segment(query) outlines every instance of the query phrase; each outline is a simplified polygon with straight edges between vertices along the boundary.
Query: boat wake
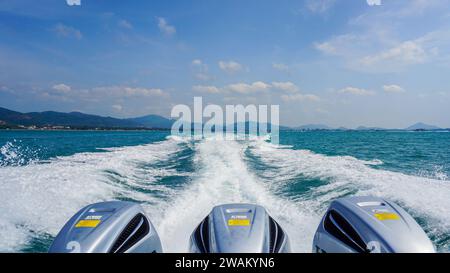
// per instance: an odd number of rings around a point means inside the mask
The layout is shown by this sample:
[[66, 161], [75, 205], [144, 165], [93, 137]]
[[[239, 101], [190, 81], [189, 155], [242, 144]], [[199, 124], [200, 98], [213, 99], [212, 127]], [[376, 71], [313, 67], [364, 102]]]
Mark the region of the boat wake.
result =
[[0, 193], [2, 201], [0, 205], [0, 251], [36, 251], [36, 242], [40, 237], [48, 238], [42, 243], [48, 247], [51, 240], [69, 217], [82, 207], [90, 203], [115, 199], [141, 202], [160, 235], [165, 252], [184, 252], [188, 250], [189, 237], [196, 226], [210, 211], [213, 206], [226, 203], [256, 203], [264, 206], [268, 211], [285, 229], [290, 238], [293, 252], [310, 252], [314, 232], [328, 204], [335, 198], [350, 195], [374, 195], [391, 199], [401, 204], [418, 220], [441, 251], [449, 251], [450, 212], [450, 186], [449, 181], [407, 175], [373, 168], [373, 165], [383, 164], [378, 160], [365, 161], [347, 156], [326, 156], [303, 150], [295, 150], [287, 146], [275, 146], [260, 138], [243, 141], [235, 141], [213, 138], [193, 141], [181, 138], [168, 137], [165, 141], [145, 145], [107, 149], [103, 152], [77, 154], [22, 166], [8, 166], [0, 168]]

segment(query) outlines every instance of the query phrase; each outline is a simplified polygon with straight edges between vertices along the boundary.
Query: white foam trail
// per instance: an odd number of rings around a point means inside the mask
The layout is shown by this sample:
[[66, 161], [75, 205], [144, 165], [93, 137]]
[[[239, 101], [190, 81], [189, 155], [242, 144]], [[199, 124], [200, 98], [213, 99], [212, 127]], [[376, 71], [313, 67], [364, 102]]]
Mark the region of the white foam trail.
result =
[[[273, 177], [273, 183], [281, 187], [291, 178], [301, 176], [328, 181], [326, 185], [320, 186], [313, 191], [313, 198], [322, 202], [328, 202], [332, 199], [346, 194], [373, 195], [383, 197], [396, 201], [410, 209], [417, 215], [431, 220], [434, 224], [439, 223], [437, 228], [443, 231], [450, 231], [450, 181], [446, 181], [415, 176], [390, 171], [375, 169], [368, 166], [367, 162], [348, 156], [327, 156], [303, 150], [296, 150], [276, 146], [261, 141], [252, 145], [252, 153], [257, 156], [265, 163], [276, 168], [267, 171], [264, 175], [268, 177]], [[318, 211], [324, 207], [317, 207]]]
[[24, 164], [35, 162], [37, 157], [36, 154], [39, 151], [31, 151], [30, 149], [21, 147], [18, 141], [14, 140], [6, 143], [0, 148], [0, 167], [7, 166], [15, 166], [26, 165]]
[[[0, 167], [0, 251], [16, 251], [29, 241], [31, 235], [30, 231], [55, 235], [66, 221], [78, 210], [87, 204], [115, 198], [120, 195], [143, 201], [152, 202], [156, 198], [127, 187], [137, 185], [141, 188], [151, 187], [155, 175], [172, 175], [176, 170], [160, 170], [152, 168], [142, 168], [141, 165], [166, 159], [180, 149], [177, 141], [170, 139], [162, 142], [138, 146], [109, 149], [109, 152], [97, 153], [81, 153], [71, 156], [55, 158], [45, 163], [34, 164], [18, 167]], [[109, 170], [114, 172], [113, 176], [117, 176], [118, 182], [114, 183], [104, 173]], [[154, 185], [153, 189], [171, 191], [159, 185]]]
[[294, 251], [310, 251], [312, 245], [304, 242], [309, 242], [318, 223], [316, 215], [312, 215], [305, 204], [297, 203], [276, 196], [268, 191], [268, 188], [258, 181], [252, 173], [248, 171], [244, 158], [244, 152], [247, 145], [242, 142], [216, 139], [206, 139], [196, 145], [195, 163], [198, 168], [191, 184], [182, 191], [178, 193], [172, 202], [153, 206], [148, 206], [147, 210], [152, 217], [152, 220], [156, 225], [164, 246], [164, 250], [170, 252], [184, 252], [188, 250], [188, 243], [191, 233], [202, 219], [209, 213], [213, 206], [226, 203], [253, 203], [260, 204], [267, 208], [269, 212], [287, 231], [290, 236]]
[[[284, 228], [290, 237], [293, 250], [297, 252], [310, 252], [313, 235], [328, 202], [335, 198], [352, 193], [376, 195], [399, 201], [416, 212], [439, 221], [439, 229], [449, 230], [450, 216], [450, 181], [441, 181], [375, 169], [367, 165], [381, 164], [379, 160], [363, 161], [352, 157], [326, 156], [306, 151], [291, 149], [287, 146], [277, 146], [267, 143], [265, 137], [240, 142], [214, 138], [193, 142], [189, 138], [169, 137], [166, 141], [142, 146], [106, 149], [107, 153], [83, 153], [54, 159], [44, 164], [35, 164], [19, 167], [0, 167], [0, 216], [0, 251], [15, 251], [27, 244], [30, 238], [30, 231], [55, 235], [69, 217], [83, 206], [98, 201], [114, 199], [119, 195], [145, 202], [144, 206], [161, 237], [166, 252], [187, 252], [189, 237], [196, 226], [210, 211], [212, 207], [219, 204], [248, 202], [263, 205]], [[157, 177], [179, 175], [174, 169], [146, 167], [145, 164], [166, 160], [182, 149], [180, 143], [195, 149], [194, 161], [196, 169], [189, 184], [178, 190], [157, 183]], [[283, 196], [282, 188], [299, 176], [314, 178], [329, 182], [305, 194], [289, 197]], [[245, 152], [248, 148], [269, 167], [257, 175], [249, 169]], [[163, 192], [166, 199], [141, 192], [135, 189], [148, 189]]]

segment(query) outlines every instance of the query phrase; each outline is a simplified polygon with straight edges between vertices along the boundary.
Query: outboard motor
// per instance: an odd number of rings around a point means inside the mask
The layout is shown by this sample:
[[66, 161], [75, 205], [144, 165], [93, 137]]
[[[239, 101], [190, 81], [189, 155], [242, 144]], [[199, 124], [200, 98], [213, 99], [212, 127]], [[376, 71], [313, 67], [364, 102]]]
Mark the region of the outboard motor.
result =
[[265, 208], [257, 205], [245, 204], [229, 204], [214, 207], [210, 214], [201, 222], [191, 235], [190, 242], [190, 251], [196, 253], [271, 253], [290, 252], [290, 246], [288, 237], [279, 224], [266, 212]]
[[380, 198], [372, 197], [350, 197], [336, 200], [332, 202], [328, 210], [322, 220], [315, 234], [313, 244], [313, 252], [344, 253], [412, 253], [436, 252], [433, 245], [423, 230], [411, 216], [399, 206], [393, 203]]
[[82, 209], [71, 218], [65, 225], [56, 237], [49, 250], [52, 253], [145, 253], [162, 252], [162, 246], [157, 232], [140, 205], [130, 202], [113, 201], [93, 204]]

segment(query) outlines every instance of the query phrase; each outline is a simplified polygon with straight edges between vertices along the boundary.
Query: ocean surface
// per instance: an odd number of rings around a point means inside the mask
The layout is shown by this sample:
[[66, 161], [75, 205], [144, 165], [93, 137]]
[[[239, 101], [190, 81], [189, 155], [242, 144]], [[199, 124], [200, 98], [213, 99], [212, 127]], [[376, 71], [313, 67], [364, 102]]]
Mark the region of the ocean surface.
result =
[[209, 212], [214, 205], [233, 202], [249, 202], [263, 205], [286, 230], [290, 237], [293, 250], [297, 252], [311, 252], [313, 235], [322, 215], [331, 201], [335, 198], [352, 195], [376, 195], [397, 202], [415, 217], [441, 252], [450, 252], [450, 132], [280, 132], [280, 145], [272, 145], [265, 138], [237, 141], [214, 139], [193, 140], [169, 136], [169, 132], [17, 131], [0, 131], [0, 252], [45, 252], [59, 230], [72, 215], [87, 204], [107, 200], [133, 200], [141, 203], [159, 232], [165, 252], [187, 252], [189, 236], [195, 227]]

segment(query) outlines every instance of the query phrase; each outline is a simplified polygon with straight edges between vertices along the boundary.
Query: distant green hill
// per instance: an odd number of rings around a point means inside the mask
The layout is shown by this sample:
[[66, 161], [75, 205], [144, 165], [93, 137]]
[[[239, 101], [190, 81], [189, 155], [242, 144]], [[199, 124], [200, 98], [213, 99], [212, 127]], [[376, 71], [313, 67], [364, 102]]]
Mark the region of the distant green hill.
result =
[[[140, 117], [123, 119], [86, 114], [78, 112], [73, 112], [67, 113], [51, 111], [23, 113], [0, 107], [0, 129], [11, 128], [19, 128], [22, 126], [28, 127], [33, 126], [39, 127], [60, 126], [78, 129], [103, 128], [101, 129], [170, 129], [175, 120], [170, 119], [157, 115], [148, 115]], [[279, 126], [279, 130], [336, 130], [326, 125], [320, 124], [309, 124], [307, 125], [293, 127]], [[394, 129], [397, 130], [414, 130], [418, 131], [427, 130], [443, 130], [438, 127], [419, 122], [405, 129]], [[376, 127], [368, 127], [360, 126], [354, 130], [360, 131], [387, 130], [387, 129]], [[256, 122], [245, 122], [245, 127], [248, 128], [250, 124], [257, 126]], [[269, 123], [265, 125], [270, 130], [272, 124]], [[340, 126], [337, 130], [349, 130]], [[234, 123], [234, 127], [236, 131], [237, 123]], [[194, 123], [191, 127], [194, 128]]]
[[301, 130], [330, 130], [334, 129], [326, 125], [322, 124], [306, 124], [308, 125], [304, 125], [297, 127], [296, 127], [292, 129]]
[[439, 130], [442, 129], [436, 126], [427, 124], [420, 122], [406, 128], [405, 130]]
[[[41, 127], [54, 126], [61, 126], [73, 128], [90, 129], [88, 128], [119, 129], [171, 129], [174, 120], [157, 115], [148, 115], [140, 117], [123, 119], [93, 115], [76, 112], [65, 113], [52, 111], [38, 112], [23, 113], [0, 107], [0, 128], [17, 128], [20, 126], [24, 126], [28, 127], [33, 126]], [[290, 128], [286, 127], [280, 126], [280, 130], [285, 130]], [[249, 121], [244, 124], [249, 127]], [[271, 125], [267, 123], [267, 127], [270, 129]], [[237, 124], [233, 125], [236, 129]], [[194, 124], [192, 124], [192, 128], [194, 128]]]
[[125, 119], [125, 121], [126, 121], [137, 124], [143, 127], [154, 128], [162, 128], [167, 129], [171, 128], [172, 125], [174, 121], [157, 115], [147, 115], [141, 117]]
[[122, 119], [92, 115], [76, 112], [66, 113], [50, 111], [40, 112], [21, 113], [0, 107], [0, 124], [9, 125], [36, 126], [40, 127], [49, 126], [63, 126], [79, 128], [83, 127], [90, 128], [131, 128], [166, 129], [170, 129], [173, 121], [163, 117], [155, 115], [151, 115], [147, 116], [129, 119]]

